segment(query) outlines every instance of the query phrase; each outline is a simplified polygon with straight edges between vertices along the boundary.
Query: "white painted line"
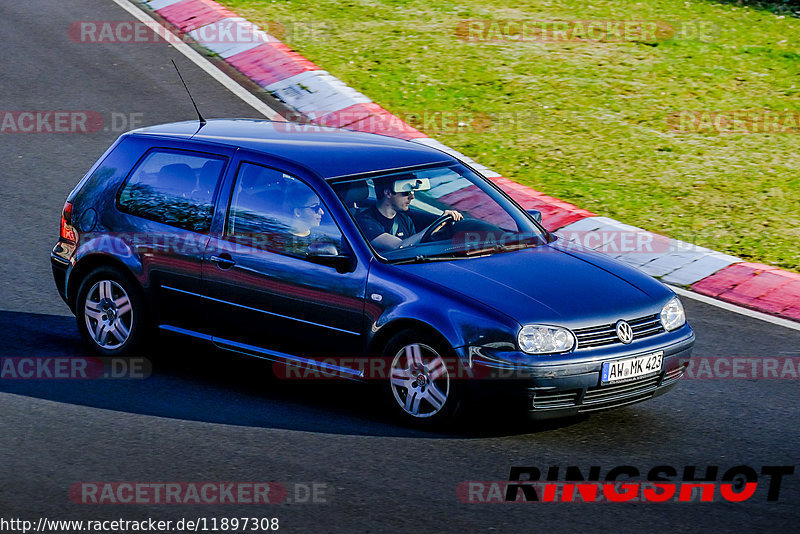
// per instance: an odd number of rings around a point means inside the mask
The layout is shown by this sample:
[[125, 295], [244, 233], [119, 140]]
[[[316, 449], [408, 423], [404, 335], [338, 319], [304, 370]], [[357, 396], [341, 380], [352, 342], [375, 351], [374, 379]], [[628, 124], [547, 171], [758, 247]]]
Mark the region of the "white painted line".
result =
[[[170, 39], [169, 43], [176, 49], [235, 95], [251, 106], [268, 119], [283, 119], [277, 112], [245, 89], [184, 42], [174, 42]], [[167, 33], [171, 33], [169, 29], [132, 4], [129, 0], [112, 0], [119, 6], [140, 21], [151, 27], [155, 33], [161, 37]], [[154, 23], [162, 29], [158, 31], [153, 25]]]
[[723, 301], [681, 288], [669, 285], [669, 287], [680, 296], [690, 298], [722, 309], [767, 322], [776, 325], [795, 330], [800, 331], [800, 323], [745, 308]]

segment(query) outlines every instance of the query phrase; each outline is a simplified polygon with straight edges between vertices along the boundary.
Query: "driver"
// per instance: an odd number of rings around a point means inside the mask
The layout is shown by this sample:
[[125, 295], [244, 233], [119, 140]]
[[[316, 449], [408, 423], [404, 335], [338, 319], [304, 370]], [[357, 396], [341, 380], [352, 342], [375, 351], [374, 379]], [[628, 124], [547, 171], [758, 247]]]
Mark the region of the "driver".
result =
[[[416, 179], [412, 173], [407, 175], [396, 175], [374, 181], [376, 197], [376, 204], [362, 213], [358, 218], [358, 222], [367, 238], [375, 248], [385, 250], [397, 249], [402, 245], [403, 241], [416, 233], [415, 225], [407, 212], [414, 197], [414, 190], [394, 192], [394, 185], [396, 181]], [[463, 218], [462, 214], [453, 210], [445, 210], [442, 215], [451, 215], [456, 222]]]

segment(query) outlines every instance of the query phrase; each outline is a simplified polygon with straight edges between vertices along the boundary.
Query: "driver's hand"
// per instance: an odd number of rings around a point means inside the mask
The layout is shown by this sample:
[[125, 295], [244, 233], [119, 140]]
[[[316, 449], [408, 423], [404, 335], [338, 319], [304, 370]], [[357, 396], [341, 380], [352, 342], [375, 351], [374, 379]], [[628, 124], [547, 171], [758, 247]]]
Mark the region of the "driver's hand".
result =
[[459, 212], [454, 210], [445, 210], [442, 215], [450, 215], [453, 219], [455, 221], [459, 221], [463, 219], [463, 215]]

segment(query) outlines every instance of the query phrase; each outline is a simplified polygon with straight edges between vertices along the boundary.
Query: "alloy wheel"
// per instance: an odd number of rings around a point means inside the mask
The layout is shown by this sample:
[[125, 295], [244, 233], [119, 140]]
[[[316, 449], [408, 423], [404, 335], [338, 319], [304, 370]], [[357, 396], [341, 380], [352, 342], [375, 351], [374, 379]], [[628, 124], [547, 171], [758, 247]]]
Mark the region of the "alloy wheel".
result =
[[129, 339], [134, 319], [130, 297], [123, 287], [115, 281], [106, 279], [95, 282], [86, 295], [84, 303], [84, 316], [88, 332], [93, 341], [100, 347], [112, 350], [120, 347]]
[[451, 390], [450, 377], [444, 359], [430, 346], [418, 343], [413, 343], [402, 347], [394, 357], [391, 366], [390, 385], [394, 398], [402, 410], [409, 415], [416, 418], [429, 418], [443, 410], [447, 402]]

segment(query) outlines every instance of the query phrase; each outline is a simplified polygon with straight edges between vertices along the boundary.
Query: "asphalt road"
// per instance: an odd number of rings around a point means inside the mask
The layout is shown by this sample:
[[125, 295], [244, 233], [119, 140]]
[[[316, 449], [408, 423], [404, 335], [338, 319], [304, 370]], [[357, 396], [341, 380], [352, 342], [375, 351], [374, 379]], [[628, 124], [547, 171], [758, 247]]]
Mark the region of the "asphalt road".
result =
[[[282, 532], [479, 532], [607, 530], [626, 531], [762, 531], [792, 528], [800, 519], [800, 473], [784, 478], [778, 500], [768, 502], [764, 485], [745, 503], [531, 503], [470, 504], [459, 502], [455, 490], [462, 482], [506, 480], [512, 466], [601, 468], [602, 472], [627, 464], [645, 472], [653, 467], [718, 466], [722, 472], [733, 466], [794, 466], [800, 463], [797, 409], [800, 397], [797, 380], [683, 380], [673, 392], [651, 401], [585, 418], [534, 425], [516, 413], [480, 412], [447, 433], [433, 434], [409, 430], [386, 419], [370, 388], [339, 383], [272, 380], [263, 364], [177, 342], [168, 342], [145, 356], [154, 362], [153, 374], [145, 380], [0, 380], [0, 519], [159, 519], [243, 517], [279, 517]], [[0, 357], [85, 356], [71, 315], [56, 293], [49, 270], [49, 251], [57, 238], [59, 213], [68, 192], [117, 135], [123, 117], [149, 124], [193, 118], [193, 110], [168, 60], [176, 61], [206, 117], [255, 116], [255, 112], [166, 44], [90, 44], [71, 41], [68, 26], [80, 20], [128, 20], [130, 16], [110, 1], [71, 0], [0, 3], [0, 35], [4, 36], [4, 52], [0, 57], [0, 111], [91, 110], [104, 117], [104, 126], [96, 133], [0, 133], [2, 171], [0, 245], [0, 324], [3, 334]], [[71, 503], [68, 492], [73, 484], [88, 481], [276, 481], [287, 487], [291, 502], [269, 505], [91, 505]], [[800, 355], [800, 333], [684, 298], [691, 324], [697, 333], [696, 356], [744, 356], [754, 358]], [[316, 503], [299, 502], [313, 482], [321, 489]]]

